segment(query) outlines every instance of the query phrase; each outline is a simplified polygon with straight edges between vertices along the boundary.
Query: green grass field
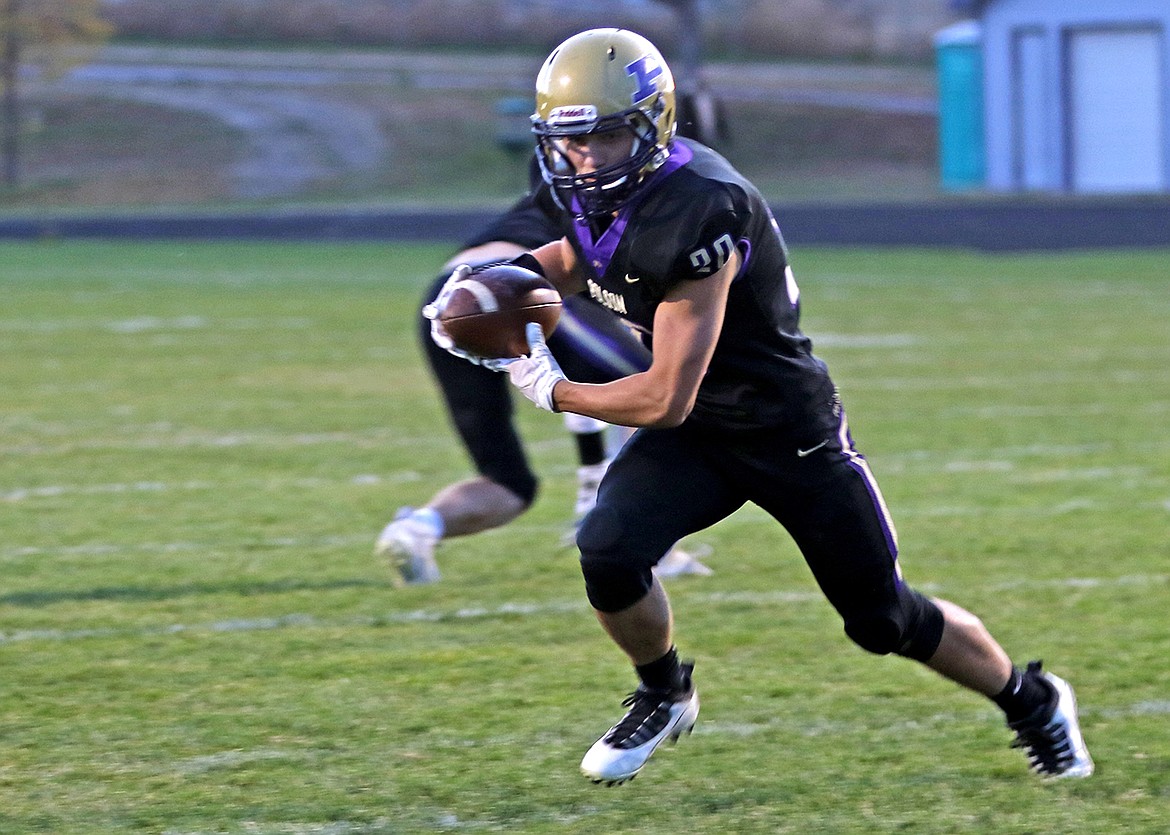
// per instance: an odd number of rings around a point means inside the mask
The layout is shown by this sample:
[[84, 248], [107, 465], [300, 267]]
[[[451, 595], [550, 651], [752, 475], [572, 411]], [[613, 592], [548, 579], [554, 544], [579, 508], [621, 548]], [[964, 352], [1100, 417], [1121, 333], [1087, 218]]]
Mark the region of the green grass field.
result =
[[1037, 656], [1076, 685], [1097, 774], [1085, 782], [1045, 783], [1030, 775], [993, 706], [905, 660], [871, 658], [850, 644], [786, 536], [760, 512], [748, 508], [694, 539], [712, 547], [713, 577], [670, 580], [681, 652], [696, 659], [703, 711], [694, 735], [658, 754], [637, 781], [619, 788], [594, 787], [576, 772], [582, 752], [618, 717], [634, 676], [590, 615], [573, 554], [558, 548], [575, 490], [573, 448], [558, 419], [521, 404], [520, 416], [545, 488], [535, 507], [511, 527], [442, 546], [443, 583], [397, 590], [370, 552], [375, 535], [399, 504], [416, 503], [467, 471], [415, 347], [410, 318], [420, 290], [449, 250], [430, 246], [52, 242], [0, 245], [0, 670], [0, 833], [397, 833], [441, 831], [555, 833], [1163, 833], [1170, 829], [1170, 568], [1170, 283], [1170, 252], [991, 256], [952, 251], [795, 250], [808, 331], [840, 383], [858, 444], [871, 460], [896, 518], [907, 578], [978, 613], [1020, 663]]

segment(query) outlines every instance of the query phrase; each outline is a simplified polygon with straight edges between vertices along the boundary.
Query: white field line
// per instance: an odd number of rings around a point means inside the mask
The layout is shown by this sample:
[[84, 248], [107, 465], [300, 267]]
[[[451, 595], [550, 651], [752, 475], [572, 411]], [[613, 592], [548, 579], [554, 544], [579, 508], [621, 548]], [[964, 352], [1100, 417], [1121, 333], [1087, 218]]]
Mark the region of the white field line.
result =
[[[8, 546], [0, 550], [0, 563], [36, 557], [57, 557], [98, 556], [119, 554], [184, 553], [215, 553], [240, 551], [244, 544], [240, 542], [218, 543], [177, 541], [164, 543], [150, 542], [127, 544], [101, 543], [89, 543], [73, 546]], [[290, 548], [295, 549], [306, 549], [368, 545], [372, 548], [372, 543], [376, 535], [376, 522], [370, 533], [310, 538], [292, 537], [272, 537], [259, 540], [249, 545], [266, 549]]]
[[199, 491], [215, 489], [215, 485], [207, 482], [186, 482], [177, 484], [160, 482], [136, 482], [90, 485], [50, 485], [35, 487], [0, 489], [0, 501], [15, 502], [41, 498], [54, 498], [73, 495], [120, 495], [136, 493], [154, 493], [188, 491]]
[[[168, 427], [140, 427], [141, 433], [126, 437], [93, 438], [56, 443], [36, 442], [0, 446], [0, 455], [56, 455], [85, 451], [120, 451], [213, 448], [265, 447], [283, 449], [332, 444], [342, 444], [358, 446], [401, 447], [414, 448], [447, 445], [451, 442], [444, 436], [405, 436], [389, 427], [377, 427], [362, 431], [350, 431], [307, 433], [284, 433], [272, 431], [243, 430], [220, 433], [186, 429], [168, 432]], [[134, 427], [119, 427], [120, 432], [133, 433]]]
[[[793, 738], [835, 737], [903, 739], [907, 736], [930, 733], [967, 726], [1000, 726], [1001, 716], [993, 707], [984, 706], [925, 715], [912, 715], [895, 722], [834, 719], [830, 716], [804, 713], [797, 709], [790, 714], [776, 714], [764, 721], [733, 721], [703, 716], [695, 728], [695, 735], [702, 736], [746, 738], [763, 733], [777, 734]], [[232, 749], [169, 763], [160, 763], [157, 771], [190, 774], [204, 773], [264, 761], [310, 761], [314, 756], [313, 752], [300, 749], [259, 748], [251, 750]], [[1110, 707], [1080, 705], [1079, 714], [1101, 722], [1170, 715], [1170, 700], [1151, 700]], [[364, 825], [335, 822], [327, 825], [282, 825], [277, 829], [255, 829], [256, 833], [269, 831], [286, 835], [291, 832], [332, 833], [383, 832], [382, 824], [370, 830]], [[513, 735], [484, 739], [481, 744], [505, 747], [515, 746], [521, 742]], [[448, 744], [465, 745], [467, 740], [450, 739]], [[718, 708], [713, 705], [707, 713], [715, 712]]]
[[[1138, 500], [1115, 498], [1107, 502], [1090, 497], [1077, 498], [1053, 504], [1026, 506], [990, 506], [981, 504], [911, 503], [903, 501], [891, 509], [895, 522], [903, 518], [962, 518], [985, 517], [1020, 519], [1048, 519], [1081, 512], [1114, 513], [1123, 510], [1148, 510], [1163, 511], [1170, 510], [1170, 496], [1149, 495], [1151, 485], [1142, 483], [1126, 485], [1142, 492]], [[720, 526], [766, 525], [775, 527], [776, 523], [760, 509], [749, 505], [719, 523]], [[777, 535], [784, 536], [783, 531], [777, 527]], [[1159, 487], [1157, 492], [1164, 493], [1167, 488]]]
[[922, 343], [922, 338], [913, 334], [842, 334], [827, 332], [815, 334], [815, 343], [818, 348], [823, 347], [846, 349], [863, 349], [868, 350], [882, 348], [899, 348], [912, 347]]
[[[241, 831], [250, 835], [384, 835], [388, 832], [397, 833], [411, 831], [441, 832], [456, 831], [500, 831], [499, 821], [457, 817], [454, 813], [437, 812], [420, 823], [407, 825], [398, 817], [377, 817], [368, 822], [342, 821], [307, 821], [275, 820], [262, 822], [252, 821], [245, 822]], [[179, 829], [169, 828], [161, 831], [166, 835], [221, 835], [226, 830]], [[554, 821], [558, 823], [576, 822], [586, 815], [558, 815]], [[529, 815], [524, 816], [523, 821], [543, 821], [547, 816]], [[303, 755], [292, 755], [286, 759], [304, 759]]]
[[[1067, 463], [1079, 456], [1100, 453], [1108, 448], [1105, 444], [1055, 445], [1035, 444], [982, 450], [924, 450], [885, 453], [875, 464], [884, 472], [902, 472], [912, 467], [955, 473], [1014, 472], [1013, 481], [1035, 482], [1140, 479], [1148, 486], [1150, 473], [1148, 468], [1133, 466], [1115, 466], [1063, 467], [1034, 470], [1030, 458], [1052, 459]], [[272, 444], [285, 439], [292, 446], [376, 440], [397, 446], [406, 445], [414, 447], [428, 440], [438, 443], [432, 435], [425, 439], [399, 435], [386, 428], [375, 428], [362, 433], [327, 433], [282, 435], [273, 433], [239, 432], [222, 435], [179, 432], [172, 437], [173, 445], [182, 448], [193, 446], [229, 447], [256, 444]], [[137, 482], [124, 484], [88, 485], [0, 486], [0, 501], [19, 501], [68, 495], [86, 495], [219, 489], [222, 485], [210, 482]], [[397, 471], [385, 474], [359, 474], [345, 480], [298, 479], [293, 486], [313, 489], [340, 484], [373, 485], [411, 483], [422, 478], [417, 471]], [[135, 440], [118, 443], [134, 447], [145, 445], [153, 449], [166, 447], [163, 436], [150, 439], [149, 434], [168, 427], [140, 427], [141, 433]], [[530, 443], [534, 450], [562, 449], [568, 443], [564, 436]], [[545, 475], [557, 477], [571, 475], [574, 469], [566, 465], [550, 467]], [[15, 450], [0, 447], [0, 452], [11, 453]]]
[[1044, 469], [1030, 472], [1018, 472], [1009, 479], [1009, 483], [1023, 483], [1027, 484], [1075, 481], [1112, 481], [1114, 486], [1142, 486], [1148, 488], [1152, 482], [1150, 470], [1144, 467], [1126, 466], [1098, 466], [1096, 467]]
[[[1005, 373], [992, 376], [976, 375], [957, 376], [938, 373], [934, 363], [921, 363], [917, 368], [921, 373], [914, 376], [885, 376], [879, 372], [866, 374], [861, 370], [839, 376], [847, 410], [850, 390], [890, 391], [895, 392], [971, 390], [980, 389], [1017, 393], [1046, 392], [1058, 386], [1077, 384], [1087, 387], [1099, 387], [1106, 384], [1139, 386], [1149, 377], [1149, 372], [1143, 373], [1136, 369], [1118, 369], [1102, 374], [1054, 370], [1032, 373], [1027, 372]], [[1121, 408], [1113, 400], [1098, 404], [1101, 411], [1115, 413]], [[957, 406], [942, 413], [967, 415], [967, 407]], [[990, 407], [994, 415], [997, 407]], [[1128, 404], [1124, 410], [1130, 411]]]
[[187, 774], [204, 773], [218, 769], [233, 768], [250, 763], [274, 760], [296, 760], [308, 758], [308, 753], [276, 749], [257, 749], [253, 750], [230, 750], [191, 758], [179, 762], [177, 769], [180, 773]]
[[[1040, 418], [1115, 415], [1121, 411], [1115, 402], [1107, 403], [1084, 403], [1068, 405], [1041, 405], [1007, 404], [953, 407], [943, 410], [939, 414], [943, 417], [973, 417], [987, 419], [1014, 418]], [[1170, 410], [1170, 401], [1163, 400], [1124, 406], [1124, 411], [1129, 414], [1161, 415]]]
[[[118, 483], [88, 485], [66, 484], [29, 487], [0, 487], [0, 502], [20, 502], [38, 499], [48, 499], [66, 496], [112, 495], [201, 491], [219, 491], [229, 486], [225, 483], [194, 481], [176, 483], [148, 482]], [[265, 481], [263, 486], [285, 492], [290, 487], [311, 490], [326, 488], [332, 489], [340, 485], [363, 486], [394, 485], [419, 481], [422, 477], [418, 471], [401, 470], [386, 474], [358, 474], [346, 479], [300, 478], [282, 482]], [[241, 482], [235, 480], [231, 486], [239, 487]]]
[[[1151, 509], [1170, 512], [1170, 498], [1154, 498], [1139, 502], [1103, 502], [1085, 497], [1049, 505], [1026, 507], [988, 507], [980, 505], [909, 505], [905, 502], [894, 512], [895, 518], [966, 518], [990, 516], [1024, 519], [1044, 519], [1085, 512], [1111, 513], [1121, 509]], [[224, 553], [239, 550], [241, 542], [204, 542], [176, 541], [171, 542], [113, 543], [94, 542], [70, 546], [8, 545], [0, 548], [0, 564], [35, 558], [102, 556], [123, 554], [182, 553]], [[360, 546], [370, 543], [380, 523], [375, 519], [368, 533], [341, 536], [269, 538], [246, 544], [267, 549], [310, 549]], [[776, 522], [755, 506], [747, 506], [719, 523], [720, 527], [775, 526]], [[560, 533], [564, 529], [562, 524], [519, 523], [508, 526], [509, 531], [535, 534]], [[354, 480], [353, 484], [378, 483], [378, 476], [364, 476]], [[504, 531], [497, 529], [480, 534], [486, 537], [501, 535]], [[418, 474], [407, 474], [402, 481], [418, 480]], [[23, 499], [19, 497], [7, 500], [14, 503]], [[783, 536], [782, 531], [777, 527], [777, 536]], [[0, 494], [0, 501], [5, 501], [5, 494]]]
[[[524, 617], [543, 617], [567, 614], [586, 616], [589, 608], [582, 596], [578, 599], [543, 602], [509, 602], [491, 606], [471, 606], [448, 609], [412, 609], [386, 613], [382, 615], [327, 618], [301, 613], [261, 618], [246, 618], [188, 624], [175, 623], [156, 626], [125, 628], [110, 627], [72, 630], [40, 629], [0, 631], [0, 646], [32, 641], [71, 641], [96, 638], [150, 636], [177, 634], [213, 634], [233, 632], [252, 632], [282, 629], [308, 629], [348, 627], [384, 627], [390, 625], [471, 621]], [[1108, 577], [1059, 578], [1048, 580], [1022, 578], [989, 585], [986, 589], [992, 591], [1026, 588], [1062, 588], [1082, 590], [1118, 588], [1151, 588], [1170, 584], [1170, 573]], [[687, 596], [691, 601], [712, 606], [748, 604], [761, 607], [820, 603], [823, 599], [819, 592], [784, 590], [698, 593]], [[941, 592], [936, 584], [922, 584], [920, 590], [933, 594]]]
[[[1086, 512], [1101, 513], [1114, 513], [1121, 510], [1139, 510], [1143, 509], [1170, 510], [1170, 499], [1152, 498], [1136, 502], [1126, 502], [1119, 500], [1104, 502], [1086, 497], [1069, 500], [1052, 505], [1009, 507], [991, 507], [979, 505], [922, 505], [912, 506], [904, 503], [893, 511], [894, 519], [905, 517], [932, 518], [953, 518], [994, 517], [1020, 519], [1045, 519]], [[1133, 485], [1145, 490], [1149, 485]]]
[[111, 319], [75, 318], [48, 320], [0, 319], [0, 333], [53, 334], [67, 331], [98, 330], [121, 334], [132, 334], [200, 330], [255, 331], [288, 330], [306, 330], [314, 326], [314, 320], [306, 317], [234, 317], [210, 319], [204, 316], [192, 314], [168, 317], [153, 316], [147, 315], [124, 319]]
[[[294, 448], [327, 444], [380, 445], [417, 448], [451, 444], [448, 434], [404, 435], [388, 426], [371, 427], [363, 430], [312, 433], [249, 429], [214, 431], [162, 423], [142, 424], [99, 422], [80, 423], [6, 418], [0, 417], [0, 430], [28, 438], [20, 443], [14, 436], [8, 444], [0, 443], [0, 454], [34, 456], [86, 451], [253, 447]], [[1047, 457], [1062, 458], [1107, 450], [1109, 445], [1098, 443], [1075, 445], [1032, 445], [987, 449], [918, 450], [886, 453], [876, 463], [890, 462], [894, 464], [945, 459], [941, 466], [1002, 468], [996, 461], [1003, 458]], [[982, 417], [1067, 417], [1073, 414], [1106, 414], [1110, 409], [1091, 404], [1072, 411], [1063, 407], [1003, 406], [978, 408]], [[1136, 411], [1141, 413], [1160, 414], [1170, 411], [1170, 400], [1146, 404]], [[533, 450], [564, 446], [567, 440], [559, 438], [532, 442]], [[1167, 443], [1155, 440], [1152, 445], [1161, 449]], [[866, 452], [863, 439], [861, 451]]]
[[[217, 491], [226, 488], [227, 484], [207, 481], [170, 482], [153, 481], [97, 484], [60, 484], [52, 485], [0, 487], [0, 502], [20, 502], [39, 499], [53, 499], [65, 496], [88, 496], [205, 491]], [[1128, 479], [1125, 483], [1147, 487], [1151, 484], [1147, 468], [1131, 467], [1094, 467], [1053, 469], [1033, 472], [1019, 471], [1012, 461], [952, 461], [942, 465], [942, 471], [950, 473], [1014, 472], [1011, 483], [1033, 483], [1113, 480]], [[264, 487], [286, 491], [290, 488], [309, 490], [328, 489], [340, 486], [371, 486], [396, 485], [418, 482], [423, 476], [416, 470], [399, 470], [381, 474], [359, 474], [341, 479], [301, 478], [278, 482], [264, 481]], [[564, 467], [563, 472], [549, 473], [553, 475], [569, 475], [569, 469]], [[889, 467], [889, 471], [901, 471], [903, 467]], [[234, 481], [230, 486], [239, 486], [242, 482]]]
[[[843, 736], [855, 737], [862, 735], [899, 739], [913, 733], [933, 732], [938, 728], [966, 724], [984, 724], [1002, 722], [1002, 715], [992, 707], [974, 708], [968, 713], [938, 713], [877, 725], [860, 721], [837, 720], [824, 716], [797, 715], [780, 717], [758, 722], [728, 722], [706, 719], [695, 726], [694, 734], [701, 735], [746, 737], [767, 732], [799, 737]], [[1170, 714], [1170, 701], [1155, 700], [1139, 702], [1126, 706], [1104, 708], [1081, 704], [1077, 710], [1081, 716], [1105, 720], [1114, 720], [1145, 716], [1162, 716]]]
[[[377, 817], [368, 822], [332, 821], [309, 822], [299, 821], [277, 821], [269, 823], [248, 821], [243, 830], [248, 835], [381, 835], [387, 832], [407, 832], [398, 818]], [[499, 831], [498, 821], [492, 820], [462, 819], [451, 813], [436, 813], [432, 821], [419, 825], [422, 831]], [[166, 829], [164, 835], [219, 835], [223, 830], [214, 831]], [[530, 815], [525, 820], [540, 819]], [[574, 820], [584, 816], [575, 816]]]

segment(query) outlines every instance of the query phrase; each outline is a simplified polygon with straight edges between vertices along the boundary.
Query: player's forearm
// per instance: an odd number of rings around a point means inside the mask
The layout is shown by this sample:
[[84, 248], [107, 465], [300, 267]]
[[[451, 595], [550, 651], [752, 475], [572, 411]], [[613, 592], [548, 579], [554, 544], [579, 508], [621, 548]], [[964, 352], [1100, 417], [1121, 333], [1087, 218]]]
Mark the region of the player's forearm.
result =
[[648, 371], [604, 384], [587, 384], [564, 380], [556, 384], [552, 400], [559, 411], [581, 414], [614, 424], [636, 427], [668, 428], [681, 424], [689, 414], [694, 404], [695, 395], [673, 387], [657, 384]]

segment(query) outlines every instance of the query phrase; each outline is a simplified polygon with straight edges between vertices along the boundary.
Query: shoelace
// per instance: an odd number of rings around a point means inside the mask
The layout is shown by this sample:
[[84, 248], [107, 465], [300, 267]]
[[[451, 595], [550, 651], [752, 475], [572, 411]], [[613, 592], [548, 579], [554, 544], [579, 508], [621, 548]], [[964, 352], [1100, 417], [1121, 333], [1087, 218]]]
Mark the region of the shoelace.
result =
[[[1063, 724], [1055, 720], [1056, 696], [1054, 692], [1052, 706], [1053, 713], [1042, 722], [1036, 719], [1013, 726], [1017, 734], [1016, 738], [1012, 743], [1012, 748], [1024, 750], [1033, 769], [1044, 774], [1060, 774], [1071, 765], [1075, 758], [1066, 728]], [[1039, 677], [1042, 673], [1042, 661], [1031, 661], [1027, 666], [1025, 675]]]
[[658, 734], [670, 719], [669, 705], [673, 702], [671, 691], [653, 690], [641, 686], [626, 697], [622, 704], [630, 709], [620, 722], [612, 728], [605, 738], [606, 742], [618, 748], [634, 748], [645, 743]]
[[1066, 729], [1060, 723], [1050, 722], [1042, 727], [1031, 729], [1021, 729], [1017, 731], [1017, 737], [1012, 743], [1013, 748], [1024, 749], [1033, 768], [1045, 774], [1060, 774], [1073, 762], [1073, 753]]

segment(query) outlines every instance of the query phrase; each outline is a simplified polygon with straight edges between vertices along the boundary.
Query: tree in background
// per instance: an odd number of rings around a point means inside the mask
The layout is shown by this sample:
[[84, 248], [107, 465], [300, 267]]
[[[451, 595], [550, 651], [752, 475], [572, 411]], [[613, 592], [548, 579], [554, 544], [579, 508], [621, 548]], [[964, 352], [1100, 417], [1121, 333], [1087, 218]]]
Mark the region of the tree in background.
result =
[[80, 47], [101, 43], [113, 30], [99, 15], [99, 0], [0, 0], [0, 89], [3, 99], [0, 109], [1, 139], [5, 185], [12, 188], [19, 184], [21, 106], [19, 86], [22, 66], [36, 68], [47, 75], [59, 74], [69, 67], [84, 60], [85, 53]]

